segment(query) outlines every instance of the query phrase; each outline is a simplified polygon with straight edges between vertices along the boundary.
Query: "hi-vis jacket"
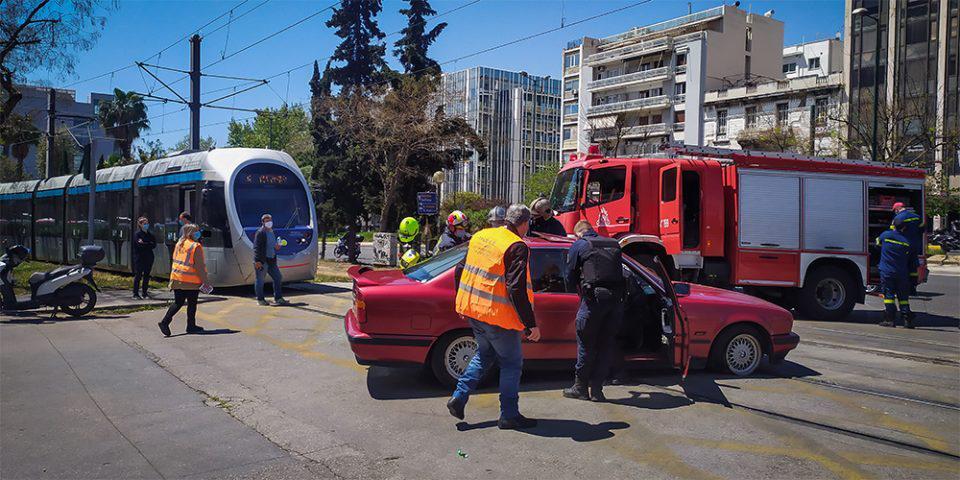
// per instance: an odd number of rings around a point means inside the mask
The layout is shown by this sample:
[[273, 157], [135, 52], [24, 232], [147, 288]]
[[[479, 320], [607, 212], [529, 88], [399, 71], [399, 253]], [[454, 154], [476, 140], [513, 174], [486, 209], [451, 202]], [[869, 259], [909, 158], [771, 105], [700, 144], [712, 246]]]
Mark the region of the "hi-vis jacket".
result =
[[184, 239], [177, 244], [173, 257], [170, 277], [171, 283], [178, 282], [181, 284], [201, 285], [203, 281], [202, 275], [197, 266], [197, 260], [203, 260], [202, 247], [199, 242], [194, 241], [190, 239]]
[[[522, 243], [522, 239], [505, 227], [483, 229], [472, 237], [461, 277], [456, 299], [456, 311], [462, 315], [479, 321], [506, 329], [523, 331], [527, 326], [518, 312], [518, 308], [523, 308], [529, 313], [529, 306], [515, 305], [508, 290], [506, 253], [517, 242]], [[528, 264], [526, 270], [526, 299], [531, 306], [534, 300]], [[528, 323], [532, 321], [532, 315], [528, 315]]]

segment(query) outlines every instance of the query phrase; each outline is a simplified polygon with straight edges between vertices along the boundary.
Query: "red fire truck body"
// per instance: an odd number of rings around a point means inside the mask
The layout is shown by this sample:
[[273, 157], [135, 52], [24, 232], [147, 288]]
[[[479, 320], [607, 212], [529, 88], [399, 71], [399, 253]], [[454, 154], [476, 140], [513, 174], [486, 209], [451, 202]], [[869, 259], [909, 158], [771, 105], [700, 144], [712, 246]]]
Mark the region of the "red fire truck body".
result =
[[[588, 220], [600, 234], [617, 238], [627, 254], [647, 263], [658, 257], [679, 277], [711, 285], [743, 287], [746, 291], [787, 306], [796, 306], [809, 316], [822, 319], [841, 319], [864, 300], [866, 286], [878, 284], [876, 237], [892, 223], [892, 203], [902, 202], [923, 217], [924, 171], [864, 161], [806, 157], [792, 154], [681, 146], [671, 146], [664, 154], [641, 158], [604, 158], [595, 153], [573, 157], [560, 171], [551, 197], [558, 217], [569, 233], [578, 220]], [[925, 278], [925, 267], [921, 258], [921, 279]]]

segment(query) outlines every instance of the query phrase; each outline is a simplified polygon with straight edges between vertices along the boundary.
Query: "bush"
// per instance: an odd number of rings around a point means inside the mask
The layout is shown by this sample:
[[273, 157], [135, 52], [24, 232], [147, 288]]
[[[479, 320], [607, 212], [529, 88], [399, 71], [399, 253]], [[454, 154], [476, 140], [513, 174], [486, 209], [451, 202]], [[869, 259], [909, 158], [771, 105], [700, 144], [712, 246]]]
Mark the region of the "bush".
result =
[[441, 204], [439, 220], [443, 225], [450, 213], [455, 210], [460, 210], [468, 217], [470, 224], [469, 231], [475, 232], [487, 226], [487, 218], [490, 209], [497, 205], [506, 205], [507, 202], [489, 199], [484, 198], [478, 194], [471, 192], [457, 192], [457, 193], [447, 196]]

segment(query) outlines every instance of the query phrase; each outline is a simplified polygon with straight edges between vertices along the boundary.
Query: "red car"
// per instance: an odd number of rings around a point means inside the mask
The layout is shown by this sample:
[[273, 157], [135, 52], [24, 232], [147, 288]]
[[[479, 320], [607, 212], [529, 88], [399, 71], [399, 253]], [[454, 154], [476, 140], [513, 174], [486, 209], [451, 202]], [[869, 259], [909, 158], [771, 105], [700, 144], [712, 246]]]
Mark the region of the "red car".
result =
[[[618, 341], [627, 362], [660, 362], [685, 371], [690, 367], [709, 366], [738, 375], [749, 375], [757, 368], [763, 355], [777, 363], [799, 343], [799, 336], [792, 332], [793, 318], [788, 311], [760, 299], [736, 292], [693, 284], [665, 281], [666, 275], [662, 275], [624, 256], [624, 272], [628, 283], [624, 318]], [[474, 354], [476, 347], [469, 325], [455, 311], [455, 267], [466, 255], [465, 245], [433, 257], [423, 263], [404, 270], [377, 270], [358, 266], [352, 267], [354, 305], [345, 315], [345, 330], [356, 359], [362, 365], [429, 365], [437, 379], [447, 385], [454, 385]], [[577, 294], [564, 288], [563, 268], [566, 252], [572, 241], [558, 237], [529, 237], [524, 240], [531, 249], [530, 269], [534, 292], [534, 311], [541, 334], [541, 341], [523, 343], [525, 366], [535, 365], [539, 361], [574, 360], [576, 356], [575, 315], [579, 302]]]

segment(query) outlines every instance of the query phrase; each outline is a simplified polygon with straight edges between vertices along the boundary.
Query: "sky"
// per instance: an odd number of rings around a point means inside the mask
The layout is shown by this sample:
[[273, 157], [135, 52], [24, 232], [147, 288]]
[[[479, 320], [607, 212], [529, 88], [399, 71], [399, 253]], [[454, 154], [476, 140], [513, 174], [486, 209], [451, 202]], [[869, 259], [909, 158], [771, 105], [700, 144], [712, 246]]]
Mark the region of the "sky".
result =
[[[203, 73], [248, 78], [272, 78], [268, 86], [261, 86], [216, 104], [240, 108], [261, 108], [309, 102], [309, 85], [313, 65], [277, 75], [318, 59], [322, 67], [340, 40], [326, 25], [333, 0], [166, 0], [162, 1], [120, 0], [118, 7], [106, 13], [107, 23], [95, 48], [77, 55], [76, 75], [65, 78], [42, 71], [28, 73], [28, 81], [75, 90], [79, 101], [87, 101], [90, 92], [111, 92], [115, 88], [140, 91], [156, 91], [157, 96], [175, 96], [132, 64], [136, 61], [189, 70], [189, 43], [184, 37], [222, 14], [227, 14], [202, 30], [201, 65], [213, 64]], [[568, 41], [588, 36], [604, 37], [671, 18], [721, 5], [723, 1], [699, 1], [655, 0], [572, 26], [574, 22], [637, 3], [637, 0], [435, 0], [430, 3], [443, 16], [430, 24], [443, 21], [449, 24], [430, 51], [430, 56], [442, 64], [444, 71], [454, 71], [479, 65], [561, 78], [561, 50]], [[842, 33], [844, 0], [741, 1], [741, 8], [760, 14], [773, 9], [773, 16], [785, 23], [785, 45], [826, 38]], [[190, 117], [181, 104], [148, 102], [151, 128], [143, 134], [144, 140], [159, 140], [169, 149], [186, 135]], [[201, 136], [211, 136], [223, 147], [226, 143], [229, 120], [252, 118], [252, 113], [203, 108], [201, 112]], [[398, 11], [408, 3], [401, 0], [384, 0], [379, 22], [390, 52], [406, 20]], [[243, 81], [204, 77], [201, 83], [202, 100], [209, 101], [250, 85]], [[189, 99], [189, 82], [179, 72], [154, 70], [167, 83], [181, 80], [172, 86], [182, 96]], [[562, 21], [566, 28], [482, 54], [447, 63], [494, 46], [560, 27]], [[273, 37], [238, 53], [245, 47], [317, 12], [322, 12]], [[388, 54], [391, 66], [400, 68], [396, 59]], [[159, 56], [155, 54], [179, 40]], [[104, 73], [128, 67], [110, 75]]]

